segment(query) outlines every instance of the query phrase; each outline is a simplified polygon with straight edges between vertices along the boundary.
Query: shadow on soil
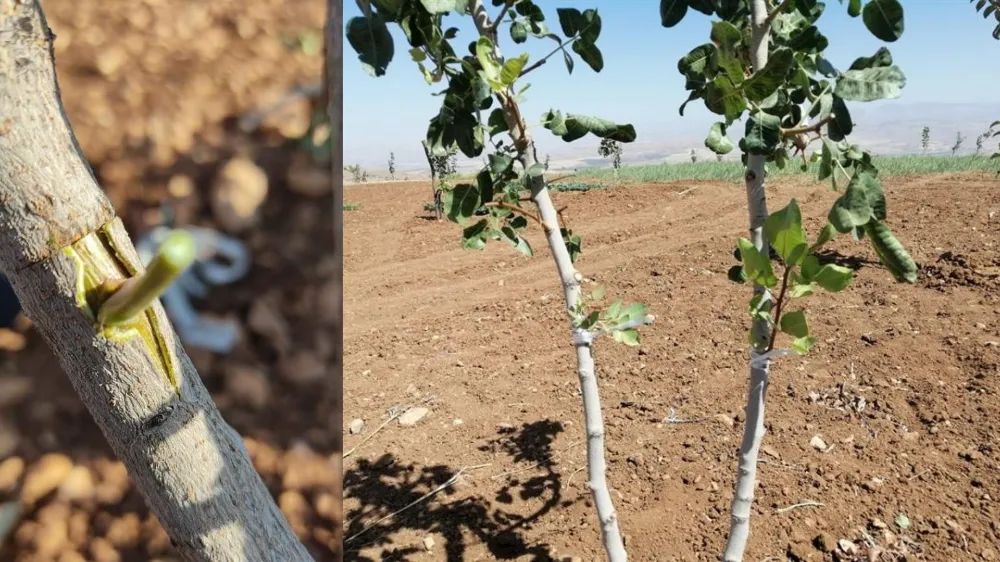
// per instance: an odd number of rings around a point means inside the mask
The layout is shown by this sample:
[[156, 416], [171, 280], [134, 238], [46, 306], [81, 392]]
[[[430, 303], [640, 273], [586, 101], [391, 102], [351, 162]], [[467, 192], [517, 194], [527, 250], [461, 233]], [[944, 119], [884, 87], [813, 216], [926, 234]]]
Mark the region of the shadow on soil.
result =
[[[548, 544], [528, 544], [520, 530], [531, 525], [555, 508], [573, 504], [563, 499], [561, 474], [555, 468], [552, 445], [556, 436], [564, 430], [561, 423], [546, 420], [499, 430], [499, 436], [479, 447], [479, 451], [506, 455], [524, 467], [491, 478], [503, 481], [492, 502], [485, 498], [462, 494], [458, 489], [466, 478], [488, 478], [483, 476], [444, 465], [424, 467], [405, 463], [388, 454], [374, 461], [360, 459], [344, 476], [344, 498], [355, 498], [361, 505], [345, 513], [345, 562], [378, 562], [417, 560], [426, 548], [418, 538], [412, 544], [394, 544], [393, 535], [409, 531], [411, 535], [441, 535], [444, 539], [443, 547], [448, 561], [467, 560], [466, 534], [474, 535], [477, 542], [485, 545], [493, 559], [506, 560], [524, 557], [539, 562], [554, 560]], [[524, 505], [517, 512], [515, 507], [529, 501], [533, 507], [526, 515]], [[497, 506], [511, 506], [509, 510]]]

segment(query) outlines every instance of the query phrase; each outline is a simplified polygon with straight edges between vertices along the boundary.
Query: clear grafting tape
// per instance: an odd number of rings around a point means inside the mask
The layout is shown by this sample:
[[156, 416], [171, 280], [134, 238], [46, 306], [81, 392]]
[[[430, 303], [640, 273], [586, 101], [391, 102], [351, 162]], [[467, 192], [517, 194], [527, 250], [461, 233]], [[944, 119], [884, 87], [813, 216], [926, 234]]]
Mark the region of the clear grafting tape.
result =
[[793, 349], [787, 348], [776, 348], [762, 354], [758, 353], [752, 349], [750, 353], [750, 366], [757, 368], [765, 366], [768, 361], [777, 357], [795, 355], [799, 355], [799, 353]]
[[596, 335], [592, 332], [578, 328], [573, 330], [573, 342], [574, 346], [588, 346], [592, 344]]

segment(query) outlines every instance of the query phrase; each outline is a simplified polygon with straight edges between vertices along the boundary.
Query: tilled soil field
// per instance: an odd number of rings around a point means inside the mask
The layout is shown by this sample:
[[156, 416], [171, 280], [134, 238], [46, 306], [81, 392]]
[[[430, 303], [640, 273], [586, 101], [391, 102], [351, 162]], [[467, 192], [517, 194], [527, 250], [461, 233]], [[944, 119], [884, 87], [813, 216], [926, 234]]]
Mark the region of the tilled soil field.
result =
[[[45, 0], [42, 7], [56, 36], [55, 55], [62, 96], [73, 128], [101, 183], [135, 239], [164, 221], [213, 228], [243, 241], [254, 262], [246, 276], [193, 302], [205, 314], [237, 320], [243, 337], [230, 353], [213, 353], [187, 346], [225, 418], [244, 436], [256, 466], [296, 530], [318, 561], [333, 560], [340, 547], [341, 512], [338, 500], [340, 418], [334, 406], [340, 382], [331, 371], [337, 290], [329, 278], [334, 269], [330, 162], [304, 145], [319, 138], [325, 101], [316, 95], [323, 67], [322, 32], [327, 12], [323, 1], [296, 2], [223, 0], [208, 2]], [[121, 562], [177, 559], [166, 536], [130, 482], [44, 342], [22, 317], [0, 335], [0, 505], [20, 505], [20, 513], [0, 548], [0, 560], [26, 562]], [[314, 95], [298, 95], [259, 122], [257, 110], [271, 105], [290, 93], [304, 90]]]
[[[349, 186], [344, 199], [359, 205], [345, 216], [345, 424], [345, 550], [348, 560], [604, 560], [586, 479], [584, 431], [575, 365], [556, 275], [540, 232], [529, 235], [537, 255], [526, 259], [499, 242], [480, 252], [461, 249], [459, 226], [427, 218], [428, 185]], [[1000, 255], [1000, 184], [989, 174], [886, 179], [890, 225], [921, 267], [918, 284], [896, 285], [866, 243], [838, 237], [825, 257], [856, 269], [856, 281], [840, 295], [819, 294], [804, 301], [818, 343], [808, 356], [774, 363], [748, 560], [1000, 560]], [[633, 349], [602, 339], [596, 349], [607, 436], [610, 483], [632, 561], [716, 560], [725, 541], [747, 383], [748, 288], [728, 281], [736, 239], [746, 231], [745, 197], [739, 185], [675, 182], [553, 195], [584, 246], [577, 267], [617, 297], [649, 304], [658, 322], [642, 330], [642, 346]], [[812, 182], [774, 182], [767, 191], [773, 209], [796, 197], [814, 237], [836, 194]]]

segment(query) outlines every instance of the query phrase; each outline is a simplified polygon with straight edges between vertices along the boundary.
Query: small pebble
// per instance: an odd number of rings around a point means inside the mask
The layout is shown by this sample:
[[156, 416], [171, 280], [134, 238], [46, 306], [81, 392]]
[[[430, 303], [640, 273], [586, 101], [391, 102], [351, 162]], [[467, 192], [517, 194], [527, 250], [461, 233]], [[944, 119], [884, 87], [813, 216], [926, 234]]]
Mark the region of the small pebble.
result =
[[400, 416], [398, 419], [400, 425], [407, 427], [416, 425], [416, 424], [430, 413], [430, 409], [423, 407], [415, 407], [410, 409]]
[[365, 426], [365, 422], [360, 418], [356, 418], [351, 421], [348, 428], [350, 434], [355, 435], [361, 434], [363, 431]]

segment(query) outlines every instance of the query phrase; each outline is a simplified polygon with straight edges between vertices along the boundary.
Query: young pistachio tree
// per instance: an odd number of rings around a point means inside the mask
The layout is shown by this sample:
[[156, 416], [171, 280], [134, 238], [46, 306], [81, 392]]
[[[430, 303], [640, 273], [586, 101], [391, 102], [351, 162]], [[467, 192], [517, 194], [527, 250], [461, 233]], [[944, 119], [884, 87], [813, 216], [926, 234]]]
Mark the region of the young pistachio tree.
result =
[[[764, 408], [771, 358], [781, 355], [806, 353], [813, 342], [802, 312], [782, 312], [788, 299], [809, 295], [814, 284], [838, 292], [850, 282], [849, 270], [830, 264], [820, 267], [814, 252], [840, 233], [851, 233], [856, 240], [867, 235], [880, 259], [897, 281], [915, 282], [917, 266], [887, 226], [885, 197], [870, 152], [846, 141], [854, 126], [846, 102], [865, 102], [897, 98], [906, 82], [887, 48], [880, 48], [873, 56], [857, 58], [846, 70], [840, 70], [823, 55], [829, 42], [816, 25], [827, 5], [810, 0], [660, 0], [661, 25], [668, 28], [677, 25], [691, 9], [719, 19], [711, 24], [710, 42], [697, 46], [678, 61], [678, 70], [685, 78], [689, 97], [680, 108], [681, 116], [687, 103], [701, 98], [710, 111], [723, 119], [711, 125], [705, 145], [719, 155], [735, 149], [726, 131], [746, 115], [744, 134], [738, 143], [744, 164], [750, 238], [741, 240], [737, 252], [744, 264], [730, 272], [733, 278], [754, 283], [754, 295], [751, 301], [750, 374], [745, 431], [739, 454], [739, 470], [733, 499], [730, 531], [723, 557], [726, 562], [742, 560], [747, 543], [758, 455], [764, 432]], [[811, 155], [821, 181], [830, 179], [835, 190], [844, 190], [827, 215], [828, 222], [811, 246], [806, 241], [797, 204], [768, 217], [764, 187], [767, 165], [783, 168], [801, 155], [803, 169], [809, 169], [806, 148], [817, 141], [821, 147]], [[848, 15], [858, 17], [875, 37], [888, 43], [897, 40], [903, 32], [903, 9], [898, 0], [848, 0]], [[790, 349], [774, 348], [778, 330], [794, 337]], [[771, 257], [781, 259], [785, 268], [780, 283], [771, 266]], [[778, 287], [777, 299], [770, 291]]]
[[[619, 342], [636, 345], [639, 338], [636, 328], [654, 321], [641, 303], [625, 307], [620, 300], [601, 310], [596, 305], [604, 299], [601, 289], [585, 296], [582, 290], [583, 276], [574, 267], [581, 250], [581, 238], [562, 225], [544, 177], [544, 165], [538, 162], [530, 127], [522, 112], [523, 94], [528, 85], [521, 79], [559, 53], [571, 73], [575, 63], [568, 47], [597, 73], [603, 69], [603, 57], [596, 44], [602, 28], [598, 11], [557, 8], [559, 26], [565, 39], [550, 31], [543, 10], [531, 0], [491, 0], [497, 12], [492, 16], [481, 0], [364, 0], [359, 3], [364, 15], [347, 23], [347, 36], [369, 75], [381, 76], [394, 55], [393, 41], [386, 24], [395, 23], [402, 29], [410, 46], [409, 53], [429, 84], [444, 83], [442, 110], [429, 121], [426, 143], [433, 155], [442, 155], [454, 144], [469, 158], [477, 158], [492, 144], [486, 165], [472, 183], [457, 184], [443, 195], [447, 218], [462, 225], [462, 245], [469, 249], [483, 249], [489, 240], [502, 240], [529, 257], [534, 251], [522, 234], [532, 222], [541, 227], [562, 286], [577, 363], [587, 434], [588, 477], [609, 561], [621, 562], [627, 559], [605, 473], [604, 432], [592, 346], [598, 335], [609, 334]], [[552, 109], [541, 116], [541, 125], [568, 143], [590, 134], [613, 141], [630, 143], [636, 138], [634, 127]], [[513, 44], [523, 44], [531, 38], [550, 40], [557, 45], [547, 56], [530, 64], [528, 53], [504, 58], [498, 41], [501, 25], [507, 29]], [[445, 16], [471, 17], [478, 35], [465, 56], [458, 55], [452, 45], [459, 29], [445, 25]], [[487, 214], [480, 219], [476, 212], [485, 207]]]

